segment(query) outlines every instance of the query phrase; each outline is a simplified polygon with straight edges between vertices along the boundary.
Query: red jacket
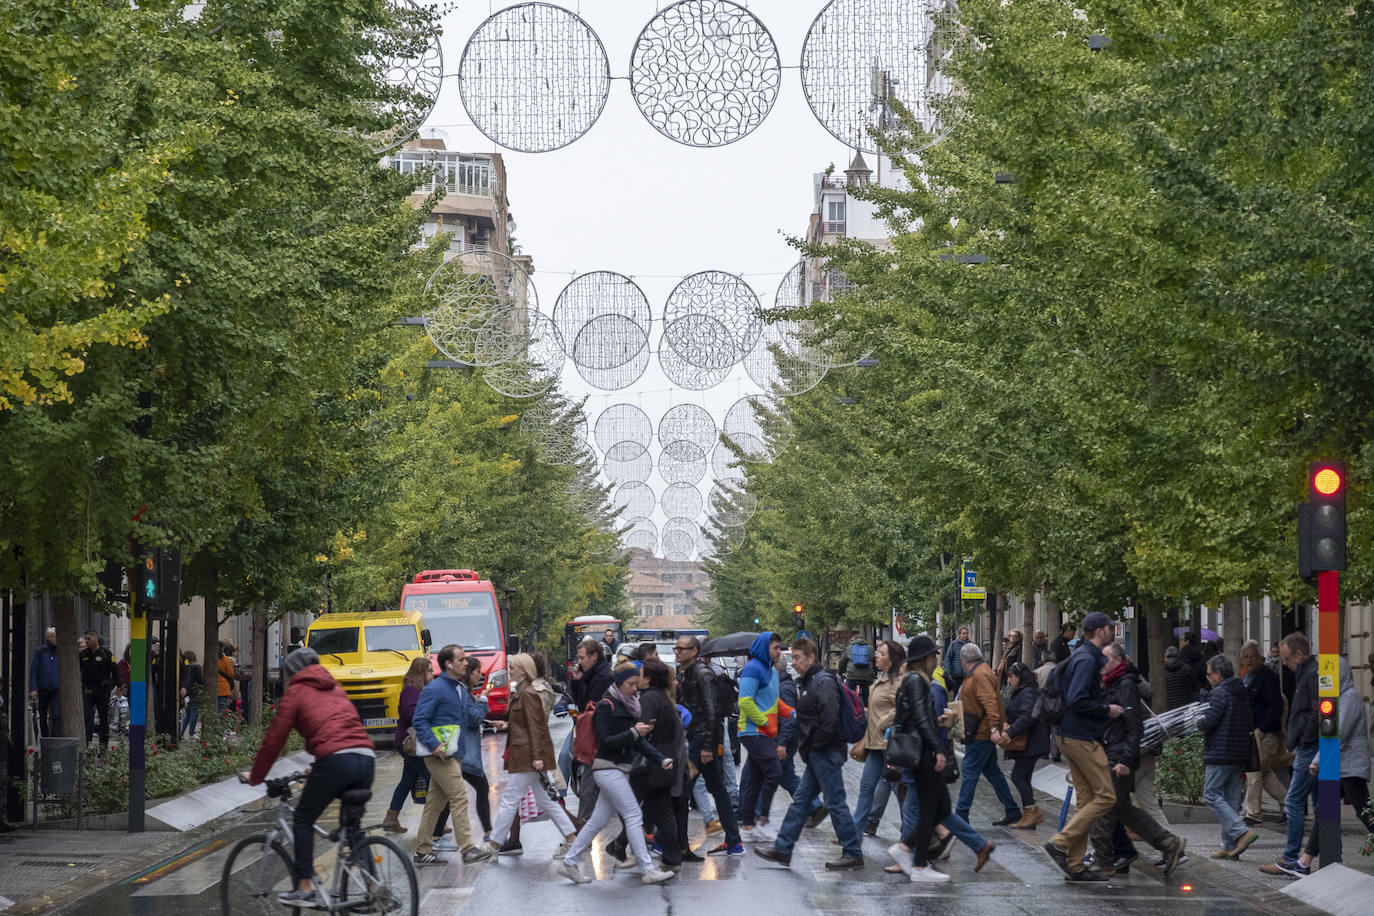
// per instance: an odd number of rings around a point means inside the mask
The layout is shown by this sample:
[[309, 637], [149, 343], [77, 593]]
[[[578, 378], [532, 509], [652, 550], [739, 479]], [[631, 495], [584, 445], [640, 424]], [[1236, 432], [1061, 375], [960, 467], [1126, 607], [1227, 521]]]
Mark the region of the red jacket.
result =
[[341, 686], [322, 665], [315, 664], [305, 668], [292, 677], [256, 757], [250, 776], [251, 785], [261, 783], [279, 754], [293, 727], [305, 738], [306, 748], [317, 760], [348, 748], [374, 748], [373, 741], [363, 727], [359, 714]]

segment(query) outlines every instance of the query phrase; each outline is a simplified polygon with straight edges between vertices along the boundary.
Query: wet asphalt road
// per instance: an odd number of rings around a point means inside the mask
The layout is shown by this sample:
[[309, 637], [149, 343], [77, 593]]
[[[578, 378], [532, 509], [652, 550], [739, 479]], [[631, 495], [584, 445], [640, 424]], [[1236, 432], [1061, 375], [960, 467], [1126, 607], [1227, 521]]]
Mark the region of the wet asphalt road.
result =
[[[1319, 913], [1207, 860], [1203, 849], [1168, 879], [1143, 864], [1106, 885], [1067, 885], [1039, 846], [1053, 832], [1043, 828], [1026, 834], [988, 826], [1002, 811], [989, 789], [981, 786], [973, 808], [973, 824], [998, 847], [984, 871], [974, 875], [972, 852], [956, 843], [952, 859], [940, 866], [952, 876], [944, 886], [912, 885], [902, 876], [884, 874], [885, 848], [898, 838], [898, 815], [894, 796], [876, 838], [865, 839], [866, 868], [858, 872], [829, 873], [823, 863], [837, 854], [827, 822], [803, 835], [789, 869], [781, 869], [750, 854], [742, 858], [710, 858], [705, 864], [686, 864], [680, 877], [662, 886], [646, 887], [634, 876], [615, 872], [599, 841], [592, 849], [596, 881], [579, 887], [553, 874], [551, 854], [561, 838], [550, 823], [527, 824], [523, 835], [524, 855], [491, 863], [420, 868], [421, 912], [448, 916], [508, 913], [514, 907], [533, 913], [738, 913], [741, 907], [785, 913], [899, 914], [963, 912], [989, 916], [1054, 912], [1055, 916], [1101, 916], [1105, 912], [1157, 915], [1162, 909], [1181, 914]], [[238, 814], [187, 836], [186, 848], [57, 909], [55, 913], [148, 916], [216, 912], [219, 908], [219, 876], [227, 851], [238, 838], [260, 829], [262, 814]], [[401, 768], [396, 754], [381, 752], [368, 822], [378, 821]], [[502, 738], [487, 736], [483, 750], [493, 785], [493, 807], [499, 789]], [[413, 828], [401, 843], [409, 849], [420, 809], [407, 803], [401, 821]], [[695, 847], [705, 842], [703, 823], [694, 810], [690, 822]], [[846, 768], [852, 806], [860, 768], [851, 764]], [[788, 797], [782, 791], [774, 801], [774, 823], [780, 823]], [[568, 723], [555, 720], [555, 741], [560, 741]], [[331, 808], [321, 823], [330, 822], [337, 816]], [[481, 835], [474, 815], [474, 836]]]

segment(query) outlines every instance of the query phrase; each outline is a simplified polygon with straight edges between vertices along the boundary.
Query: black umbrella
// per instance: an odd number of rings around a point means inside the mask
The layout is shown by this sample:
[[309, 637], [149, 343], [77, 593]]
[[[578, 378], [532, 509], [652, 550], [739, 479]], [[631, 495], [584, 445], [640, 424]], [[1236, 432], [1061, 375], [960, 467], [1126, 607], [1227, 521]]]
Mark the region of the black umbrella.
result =
[[750, 647], [760, 634], [756, 632], [738, 632], [709, 639], [704, 643], [700, 651], [701, 657], [722, 657], [747, 655]]

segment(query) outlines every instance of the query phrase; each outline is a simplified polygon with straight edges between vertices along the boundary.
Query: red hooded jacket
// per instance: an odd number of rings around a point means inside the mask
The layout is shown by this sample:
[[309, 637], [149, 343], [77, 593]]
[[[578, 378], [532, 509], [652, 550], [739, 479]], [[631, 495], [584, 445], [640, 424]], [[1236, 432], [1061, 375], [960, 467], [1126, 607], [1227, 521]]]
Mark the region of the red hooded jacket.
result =
[[363, 727], [359, 714], [343, 689], [322, 665], [314, 664], [306, 667], [292, 677], [256, 757], [250, 776], [250, 783], [255, 785], [262, 782], [284, 745], [293, 727], [304, 737], [307, 751], [318, 759], [348, 748], [374, 748], [373, 741]]

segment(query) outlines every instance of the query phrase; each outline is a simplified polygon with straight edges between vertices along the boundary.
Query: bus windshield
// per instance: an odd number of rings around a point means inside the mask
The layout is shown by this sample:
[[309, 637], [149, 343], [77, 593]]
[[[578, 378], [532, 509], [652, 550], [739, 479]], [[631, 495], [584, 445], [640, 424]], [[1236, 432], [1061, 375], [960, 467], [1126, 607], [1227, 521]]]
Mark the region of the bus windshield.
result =
[[423, 614], [426, 626], [431, 630], [433, 651], [450, 644], [456, 644], [468, 649], [493, 650], [501, 648], [501, 638], [495, 603], [491, 594], [484, 591], [408, 595], [403, 600], [403, 609], [418, 611]]

